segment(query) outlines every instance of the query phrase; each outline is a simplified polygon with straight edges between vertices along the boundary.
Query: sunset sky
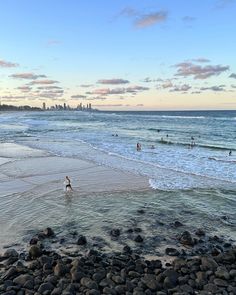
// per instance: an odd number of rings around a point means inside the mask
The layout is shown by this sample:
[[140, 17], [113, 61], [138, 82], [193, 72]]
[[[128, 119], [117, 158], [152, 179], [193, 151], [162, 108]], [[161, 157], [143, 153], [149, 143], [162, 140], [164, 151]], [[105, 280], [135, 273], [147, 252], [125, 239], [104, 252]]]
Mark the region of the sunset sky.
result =
[[98, 109], [127, 110], [171, 110], [204, 109], [236, 109], [236, 0], [148, 0], [144, 1], [118, 0], [40, 0], [9, 0], [0, 2], [0, 99], [2, 104], [42, 106], [45, 101], [47, 106], [66, 103], [75, 107], [81, 102], [85, 104], [90, 103]]

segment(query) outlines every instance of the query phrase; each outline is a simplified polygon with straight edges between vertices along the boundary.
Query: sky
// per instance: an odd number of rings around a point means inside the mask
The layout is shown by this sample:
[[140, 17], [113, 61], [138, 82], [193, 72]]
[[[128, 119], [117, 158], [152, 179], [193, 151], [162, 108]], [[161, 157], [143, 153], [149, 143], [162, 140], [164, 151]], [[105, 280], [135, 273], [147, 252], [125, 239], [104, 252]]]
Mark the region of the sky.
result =
[[0, 100], [2, 104], [42, 106], [43, 102], [48, 106], [66, 103], [75, 108], [79, 103], [86, 105], [90, 102], [93, 107], [103, 110], [199, 110], [236, 109], [236, 19], [236, 0], [147, 0], [143, 1], [137, 0], [83, 0], [0, 0]]

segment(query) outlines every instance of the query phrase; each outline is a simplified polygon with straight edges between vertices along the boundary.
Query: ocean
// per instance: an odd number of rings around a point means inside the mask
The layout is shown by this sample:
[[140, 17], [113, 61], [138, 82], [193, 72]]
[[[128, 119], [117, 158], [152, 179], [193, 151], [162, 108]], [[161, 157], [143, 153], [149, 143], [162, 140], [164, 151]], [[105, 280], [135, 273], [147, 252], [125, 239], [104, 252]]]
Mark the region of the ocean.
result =
[[[236, 239], [236, 111], [190, 111], [114, 112], [46, 111], [44, 112], [1, 112], [0, 117], [0, 144], [13, 143], [32, 148], [39, 149], [60, 157], [78, 158], [90, 161], [116, 169], [134, 173], [149, 179], [150, 191], [136, 194], [126, 193], [122, 195], [116, 193], [96, 196], [91, 195], [69, 204], [66, 200], [57, 196], [48, 194], [39, 200], [33, 195], [29, 196], [31, 205], [26, 214], [27, 199], [0, 193], [0, 228], [5, 227], [4, 235], [10, 235], [10, 230], [22, 223], [20, 234], [24, 235], [24, 229], [29, 222], [36, 228], [50, 225], [57, 227], [69, 226], [91, 236], [96, 232], [103, 236], [108, 224], [125, 227], [132, 221], [138, 209], [145, 208], [147, 214], [139, 221], [145, 229], [154, 235], [164, 236], [165, 232], [156, 225], [160, 219], [166, 224], [170, 224], [174, 220], [180, 220], [188, 227], [202, 227], [210, 232]], [[6, 150], [1, 149], [0, 158], [8, 157]], [[47, 205], [47, 216], [41, 216], [40, 212], [45, 209]], [[137, 143], [141, 143], [141, 152], [136, 149]], [[9, 215], [14, 216], [9, 224]], [[23, 214], [19, 208], [24, 207]]]

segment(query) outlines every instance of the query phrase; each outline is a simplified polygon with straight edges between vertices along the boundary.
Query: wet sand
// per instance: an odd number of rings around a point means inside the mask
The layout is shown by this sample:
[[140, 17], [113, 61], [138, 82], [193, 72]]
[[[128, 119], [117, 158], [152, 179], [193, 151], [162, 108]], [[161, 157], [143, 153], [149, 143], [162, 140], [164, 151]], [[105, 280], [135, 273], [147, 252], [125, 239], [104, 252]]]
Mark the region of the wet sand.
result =
[[57, 157], [49, 155], [42, 151], [35, 150], [14, 145], [5, 145], [0, 153], [0, 196], [28, 191], [43, 192], [51, 192], [59, 189], [63, 190], [64, 187], [63, 182], [66, 175], [70, 177], [72, 184], [74, 190], [84, 194], [95, 192], [135, 191], [145, 190], [149, 189], [148, 179], [126, 172], [119, 171], [108, 167], [98, 165], [91, 162], [78, 159]]

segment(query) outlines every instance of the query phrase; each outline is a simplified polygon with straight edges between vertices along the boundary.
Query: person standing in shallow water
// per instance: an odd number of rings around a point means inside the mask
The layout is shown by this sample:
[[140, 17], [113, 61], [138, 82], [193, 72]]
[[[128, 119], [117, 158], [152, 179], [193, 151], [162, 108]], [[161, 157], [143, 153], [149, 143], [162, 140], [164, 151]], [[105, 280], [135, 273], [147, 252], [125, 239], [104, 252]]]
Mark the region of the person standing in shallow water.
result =
[[141, 145], [138, 141], [137, 145], [136, 149], [138, 150], [136, 151], [141, 151]]
[[65, 185], [65, 190], [68, 191], [73, 191], [71, 184], [70, 178], [67, 176], [66, 175], [64, 183]]

